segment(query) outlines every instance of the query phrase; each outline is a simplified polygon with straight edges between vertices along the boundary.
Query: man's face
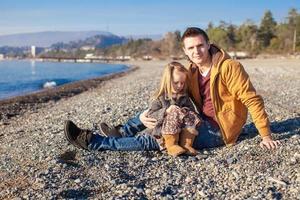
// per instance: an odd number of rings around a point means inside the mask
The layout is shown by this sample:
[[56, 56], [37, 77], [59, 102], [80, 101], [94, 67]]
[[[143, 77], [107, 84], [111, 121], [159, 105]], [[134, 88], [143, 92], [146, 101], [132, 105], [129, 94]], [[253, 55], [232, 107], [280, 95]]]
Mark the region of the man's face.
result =
[[206, 42], [206, 41], [202, 35], [199, 35], [191, 37], [186, 37], [183, 41], [184, 46], [183, 49], [185, 53], [193, 63], [194, 63], [198, 66], [201, 66], [210, 63], [210, 57], [209, 52], [210, 44]]

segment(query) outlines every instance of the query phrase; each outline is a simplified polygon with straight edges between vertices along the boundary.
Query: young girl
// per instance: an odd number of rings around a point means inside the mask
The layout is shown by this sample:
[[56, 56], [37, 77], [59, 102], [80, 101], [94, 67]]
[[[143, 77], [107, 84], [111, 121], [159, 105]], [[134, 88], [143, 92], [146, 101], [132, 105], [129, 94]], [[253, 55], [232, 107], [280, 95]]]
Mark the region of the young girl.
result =
[[152, 131], [152, 135], [156, 138], [163, 138], [165, 146], [169, 155], [176, 156], [185, 153], [196, 156], [197, 152], [192, 146], [194, 140], [198, 132], [195, 128], [200, 125], [201, 121], [197, 114], [195, 112], [195, 108], [187, 93], [187, 86], [186, 82], [188, 77], [188, 71], [183, 65], [177, 62], [171, 62], [165, 67], [159, 88], [156, 92], [149, 108], [148, 116], [157, 119], [157, 126]]

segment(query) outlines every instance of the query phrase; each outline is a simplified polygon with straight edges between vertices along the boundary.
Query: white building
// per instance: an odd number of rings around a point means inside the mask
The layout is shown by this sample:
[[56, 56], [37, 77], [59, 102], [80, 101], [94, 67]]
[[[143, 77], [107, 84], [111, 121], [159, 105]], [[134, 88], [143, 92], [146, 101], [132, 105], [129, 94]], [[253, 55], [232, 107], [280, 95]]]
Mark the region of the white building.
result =
[[31, 46], [31, 54], [33, 58], [36, 56], [36, 47], [35, 46]]
[[242, 51], [229, 51], [231, 52], [226, 52], [234, 59], [241, 59], [250, 58], [250, 56], [248, 52]]
[[85, 59], [90, 59], [95, 58], [94, 54], [90, 53], [85, 55]]
[[95, 50], [95, 47], [94, 46], [90, 46], [86, 45], [88, 46], [83, 46], [79, 49], [86, 51], [93, 50]]
[[4, 59], [4, 55], [2, 54], [0, 54], [0, 60], [3, 60]]

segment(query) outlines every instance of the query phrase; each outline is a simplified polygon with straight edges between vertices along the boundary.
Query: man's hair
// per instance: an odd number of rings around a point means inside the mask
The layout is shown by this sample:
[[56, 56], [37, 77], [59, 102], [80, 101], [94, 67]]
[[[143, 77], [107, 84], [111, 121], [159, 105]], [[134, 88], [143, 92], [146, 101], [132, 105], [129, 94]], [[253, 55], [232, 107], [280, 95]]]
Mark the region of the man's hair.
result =
[[209, 38], [206, 32], [203, 30], [199, 28], [195, 27], [188, 27], [183, 34], [181, 38], [181, 43], [183, 44], [184, 39], [188, 37], [192, 37], [196, 36], [201, 35], [203, 36], [207, 43], [209, 43]]

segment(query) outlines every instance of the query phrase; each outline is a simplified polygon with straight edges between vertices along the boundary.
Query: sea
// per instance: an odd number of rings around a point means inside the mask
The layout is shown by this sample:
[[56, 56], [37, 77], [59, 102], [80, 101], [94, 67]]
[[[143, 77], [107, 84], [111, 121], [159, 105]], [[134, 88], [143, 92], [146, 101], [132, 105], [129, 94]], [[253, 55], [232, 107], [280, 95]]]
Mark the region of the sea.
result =
[[47, 88], [56, 87], [67, 83], [99, 77], [119, 72], [126, 71], [128, 68], [128, 66], [120, 64], [91, 63], [84, 63], [62, 62], [46, 62], [31, 60], [0, 60], [0, 100], [7, 99], [13, 97], [31, 93]]

